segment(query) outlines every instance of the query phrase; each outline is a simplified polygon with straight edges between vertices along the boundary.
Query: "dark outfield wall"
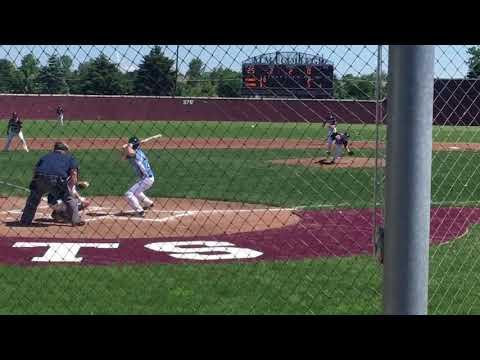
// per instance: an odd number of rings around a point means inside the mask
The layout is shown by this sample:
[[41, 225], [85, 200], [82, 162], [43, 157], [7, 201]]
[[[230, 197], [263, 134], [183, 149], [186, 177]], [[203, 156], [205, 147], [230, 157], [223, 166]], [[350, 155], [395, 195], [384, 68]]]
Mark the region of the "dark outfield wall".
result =
[[327, 118], [329, 111], [333, 112], [340, 122], [357, 123], [373, 123], [375, 119], [375, 102], [367, 101], [307, 100], [271, 100], [204, 98], [174, 98], [152, 97], [101, 96], [0, 95], [0, 116], [5, 119], [15, 110], [23, 119], [54, 119], [56, 115], [56, 108], [61, 103], [65, 110], [65, 119], [70, 120], [161, 120], [180, 121], [184, 120], [199, 121], [243, 121], [266, 122], [320, 122]]
[[[56, 107], [61, 103], [65, 109], [65, 118], [69, 120], [153, 120], [176, 121], [188, 120], [195, 121], [243, 121], [266, 122], [322, 122], [331, 110], [340, 122], [353, 123], [375, 123], [375, 101], [327, 100], [275, 100], [216, 98], [192, 98], [105, 96], [86, 96], [28, 95], [0, 95], [0, 116], [5, 119], [11, 112], [16, 111], [25, 119], [54, 119]], [[480, 125], [480, 81], [459, 79], [436, 79], [434, 89], [434, 124], [443, 125]], [[381, 108], [385, 114], [386, 101]]]
[[435, 101], [434, 102], [434, 123], [441, 125], [480, 125], [480, 80], [454, 79], [436, 79], [434, 86]]

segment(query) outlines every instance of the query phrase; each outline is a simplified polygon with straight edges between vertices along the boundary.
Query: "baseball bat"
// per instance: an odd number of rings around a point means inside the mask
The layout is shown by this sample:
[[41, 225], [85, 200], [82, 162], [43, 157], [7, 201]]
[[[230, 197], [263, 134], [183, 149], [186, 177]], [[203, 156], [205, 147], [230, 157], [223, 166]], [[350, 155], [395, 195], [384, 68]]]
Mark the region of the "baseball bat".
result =
[[144, 139], [139, 142], [141, 143], [145, 143], [152, 140], [159, 138], [163, 136], [162, 134], [159, 134], [152, 136]]

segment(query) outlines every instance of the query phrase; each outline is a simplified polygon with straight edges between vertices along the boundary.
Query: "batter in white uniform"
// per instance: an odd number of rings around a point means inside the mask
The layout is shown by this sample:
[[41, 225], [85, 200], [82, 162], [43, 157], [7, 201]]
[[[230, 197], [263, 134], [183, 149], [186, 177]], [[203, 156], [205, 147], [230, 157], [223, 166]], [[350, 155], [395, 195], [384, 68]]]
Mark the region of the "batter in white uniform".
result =
[[139, 179], [125, 194], [126, 199], [129, 204], [135, 211], [137, 217], [144, 217], [144, 210], [150, 209], [154, 205], [153, 201], [146, 196], [144, 192], [151, 188], [154, 183], [154, 174], [149, 163], [149, 161], [145, 153], [140, 148], [140, 140], [135, 137], [131, 137], [128, 142], [127, 157], [128, 160], [132, 166]]

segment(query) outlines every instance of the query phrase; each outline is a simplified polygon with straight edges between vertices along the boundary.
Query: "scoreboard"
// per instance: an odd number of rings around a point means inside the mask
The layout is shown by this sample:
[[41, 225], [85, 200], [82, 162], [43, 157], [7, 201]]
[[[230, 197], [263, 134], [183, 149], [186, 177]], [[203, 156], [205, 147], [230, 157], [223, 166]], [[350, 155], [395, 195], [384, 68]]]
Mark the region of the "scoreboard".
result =
[[295, 65], [277, 64], [242, 64], [242, 96], [281, 97], [310, 98], [333, 98], [333, 65], [328, 64]]

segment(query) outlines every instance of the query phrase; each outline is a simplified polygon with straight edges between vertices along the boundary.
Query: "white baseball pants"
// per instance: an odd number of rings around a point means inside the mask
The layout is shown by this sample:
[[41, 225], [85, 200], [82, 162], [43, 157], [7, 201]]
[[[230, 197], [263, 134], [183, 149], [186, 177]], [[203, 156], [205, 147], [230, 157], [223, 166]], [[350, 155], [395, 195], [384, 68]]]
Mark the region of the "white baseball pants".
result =
[[59, 114], [61, 115], [58, 115], [58, 119], [61, 125], [63, 126], [64, 123], [63, 122], [64, 115], [63, 114]]
[[344, 144], [335, 144], [335, 154], [333, 160], [334, 162], [338, 159], [342, 157], [343, 153]]
[[7, 141], [5, 145], [3, 150], [5, 151], [9, 151], [8, 150], [14, 137], [18, 136], [22, 143], [23, 147], [26, 152], [29, 152], [27, 144], [23, 135], [22, 131], [19, 131], [18, 133], [11, 131], [8, 134]]
[[140, 212], [144, 210], [141, 204], [148, 206], [154, 202], [146, 196], [144, 192], [151, 188], [154, 182], [154, 177], [149, 178], [145, 178], [141, 179], [130, 188], [125, 194], [126, 199], [128, 203], [135, 211]]

